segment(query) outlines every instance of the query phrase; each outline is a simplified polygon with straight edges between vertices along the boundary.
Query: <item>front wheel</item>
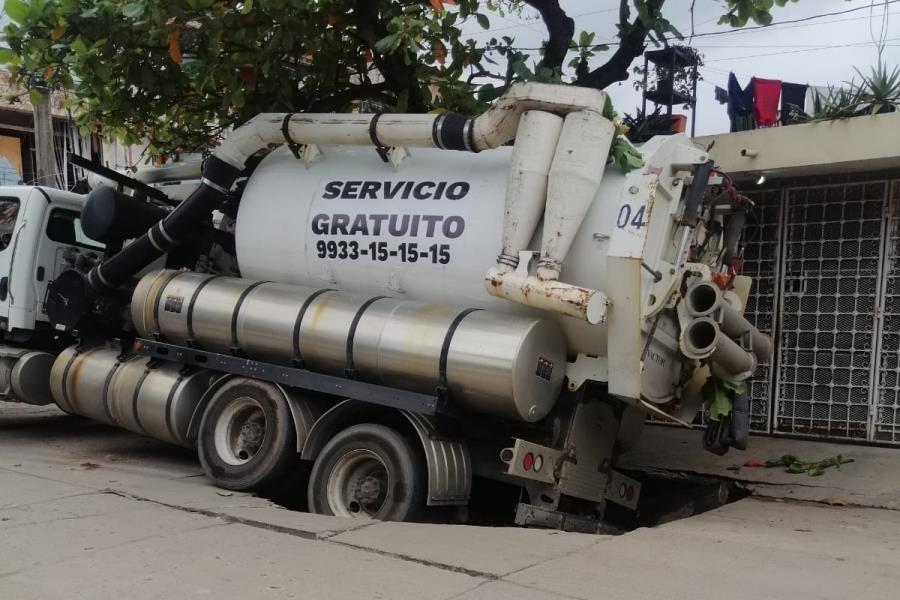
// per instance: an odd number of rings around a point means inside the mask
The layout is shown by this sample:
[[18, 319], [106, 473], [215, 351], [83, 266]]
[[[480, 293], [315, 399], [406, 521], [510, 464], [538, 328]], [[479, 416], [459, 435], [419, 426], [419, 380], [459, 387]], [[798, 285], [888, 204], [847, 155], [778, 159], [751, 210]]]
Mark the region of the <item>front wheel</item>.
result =
[[427, 491], [426, 471], [421, 453], [404, 437], [390, 428], [380, 424], [360, 424], [341, 431], [324, 447], [314, 463], [309, 479], [308, 502], [311, 510], [319, 514], [393, 521], [414, 521], [424, 513]]

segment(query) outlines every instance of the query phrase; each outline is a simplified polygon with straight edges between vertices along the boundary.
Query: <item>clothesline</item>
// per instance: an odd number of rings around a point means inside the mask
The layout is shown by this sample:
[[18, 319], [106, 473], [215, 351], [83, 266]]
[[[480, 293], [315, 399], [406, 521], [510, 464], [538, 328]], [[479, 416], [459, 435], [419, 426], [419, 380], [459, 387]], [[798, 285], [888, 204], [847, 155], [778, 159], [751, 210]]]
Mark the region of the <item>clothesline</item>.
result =
[[716, 99], [721, 103], [727, 104], [728, 112], [731, 123], [731, 131], [740, 131], [762, 127], [771, 127], [779, 124], [786, 125], [796, 122], [814, 100], [806, 100], [810, 91], [814, 94], [822, 92], [814, 86], [757, 77], [752, 78], [746, 87], [741, 86], [734, 72], [729, 72], [727, 90], [716, 85], [715, 90]]

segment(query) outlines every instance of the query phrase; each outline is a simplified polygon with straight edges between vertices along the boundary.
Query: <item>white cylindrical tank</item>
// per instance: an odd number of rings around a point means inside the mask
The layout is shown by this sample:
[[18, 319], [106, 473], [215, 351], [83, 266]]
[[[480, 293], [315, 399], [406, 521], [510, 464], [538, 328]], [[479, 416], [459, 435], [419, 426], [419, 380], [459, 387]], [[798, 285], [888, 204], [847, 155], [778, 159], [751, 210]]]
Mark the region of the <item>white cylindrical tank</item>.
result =
[[[508, 167], [512, 150], [509, 146], [476, 154], [417, 148], [396, 169], [385, 163], [370, 147], [326, 147], [318, 160], [307, 166], [284, 148], [270, 154], [251, 176], [241, 202], [236, 227], [237, 255], [242, 277], [391, 296], [455, 306], [470, 306], [505, 312], [536, 315], [556, 319], [564, 328], [570, 354], [606, 355], [606, 325], [595, 325], [542, 311], [491, 296], [485, 289], [484, 274], [501, 252]], [[625, 176], [619, 169], [610, 167], [564, 262], [560, 280], [600, 291], [607, 289], [606, 258], [609, 238], [616, 223]], [[541, 231], [539, 227], [530, 248], [540, 250]]]

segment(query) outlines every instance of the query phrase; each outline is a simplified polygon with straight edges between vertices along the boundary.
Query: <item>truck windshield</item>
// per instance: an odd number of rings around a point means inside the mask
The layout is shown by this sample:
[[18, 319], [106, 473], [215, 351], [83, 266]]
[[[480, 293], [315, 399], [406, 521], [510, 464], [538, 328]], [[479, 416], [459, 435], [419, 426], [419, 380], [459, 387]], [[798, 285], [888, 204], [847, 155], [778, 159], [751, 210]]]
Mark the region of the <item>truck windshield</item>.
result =
[[0, 251], [4, 250], [9, 244], [12, 238], [17, 217], [19, 211], [20, 203], [18, 199], [10, 197], [0, 198]]
[[103, 244], [91, 239], [84, 234], [81, 227], [80, 216], [77, 212], [63, 209], [53, 209], [48, 220], [46, 233], [48, 238], [56, 242], [93, 249], [100, 250], [104, 248]]

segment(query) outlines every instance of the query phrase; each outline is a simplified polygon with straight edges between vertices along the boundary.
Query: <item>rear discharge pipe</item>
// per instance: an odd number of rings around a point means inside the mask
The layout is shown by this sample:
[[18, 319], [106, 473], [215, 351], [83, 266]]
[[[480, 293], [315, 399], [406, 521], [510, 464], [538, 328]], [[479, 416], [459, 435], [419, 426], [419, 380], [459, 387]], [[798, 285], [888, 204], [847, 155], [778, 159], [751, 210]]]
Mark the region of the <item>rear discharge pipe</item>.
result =
[[749, 376], [756, 369], [756, 361], [752, 353], [746, 351], [721, 331], [716, 322], [711, 317], [699, 317], [690, 322], [683, 331], [681, 347], [684, 355], [692, 359], [699, 360], [708, 359], [733, 377]]
[[749, 338], [750, 348], [759, 362], [768, 362], [774, 349], [771, 338], [761, 332], [736, 310], [723, 296], [718, 286], [708, 281], [702, 281], [693, 285], [688, 289], [685, 299], [687, 311], [692, 317], [715, 317], [721, 331], [731, 338]]

